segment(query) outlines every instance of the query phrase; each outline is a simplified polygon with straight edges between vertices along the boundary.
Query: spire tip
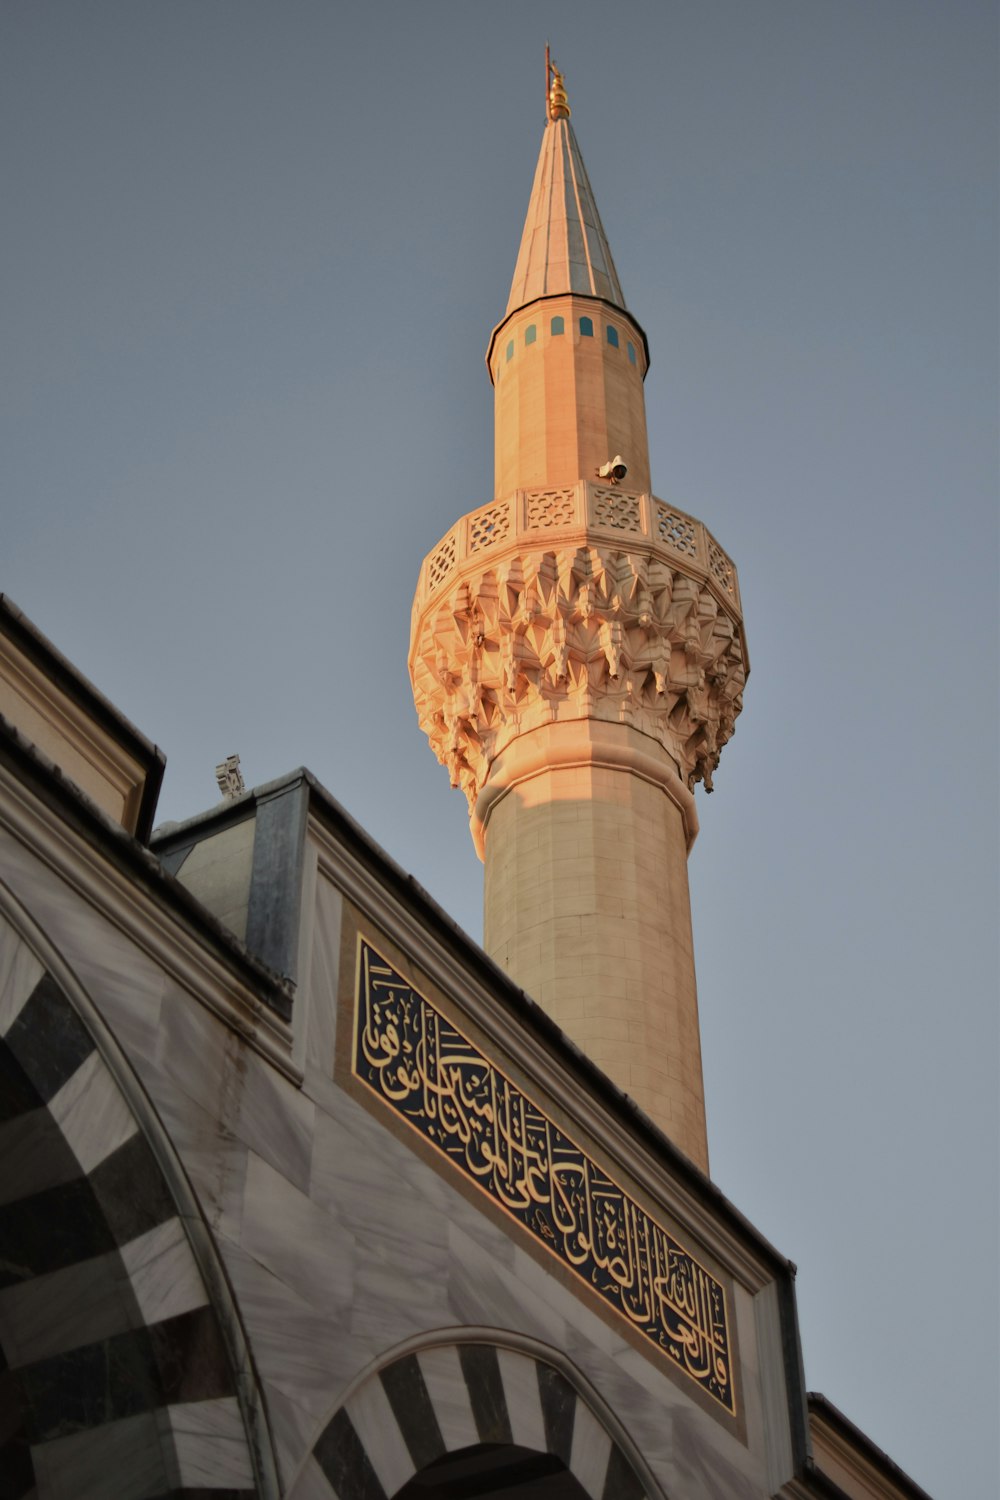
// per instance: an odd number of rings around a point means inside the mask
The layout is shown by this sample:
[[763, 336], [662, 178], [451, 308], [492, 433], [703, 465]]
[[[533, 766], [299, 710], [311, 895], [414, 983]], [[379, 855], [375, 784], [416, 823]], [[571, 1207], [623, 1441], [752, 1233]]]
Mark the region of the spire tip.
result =
[[547, 111], [549, 120], [568, 119], [571, 113], [564, 81], [564, 76], [550, 58], [548, 44], [546, 48], [547, 80]]

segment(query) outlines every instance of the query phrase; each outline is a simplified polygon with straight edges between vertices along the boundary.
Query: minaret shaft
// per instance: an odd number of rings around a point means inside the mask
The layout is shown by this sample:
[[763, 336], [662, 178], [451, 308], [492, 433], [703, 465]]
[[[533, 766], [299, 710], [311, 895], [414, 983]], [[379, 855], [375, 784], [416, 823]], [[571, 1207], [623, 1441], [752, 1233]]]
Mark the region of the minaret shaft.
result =
[[[696, 989], [686, 862], [694, 799], [679, 781], [674, 764], [648, 738], [620, 726], [579, 719], [520, 737], [504, 756], [491, 790], [485, 837], [484, 947], [610, 1077], [639, 1103], [702, 1170], [709, 1170]], [[506, 787], [498, 796], [495, 780]]]
[[590, 296], [549, 295], [510, 314], [494, 333], [488, 358], [495, 389], [495, 494], [500, 497], [517, 489], [569, 485], [596, 476], [600, 467], [619, 454], [626, 459], [629, 489], [648, 491], [650, 482], [643, 381], [647, 369], [644, 334], [624, 311]]
[[[707, 787], [740, 710], [747, 669], [735, 568], [704, 525], [651, 493], [643, 384], [649, 358], [644, 334], [628, 311], [573, 132], [560, 77], [553, 93], [507, 313], [492, 335], [487, 360], [496, 395], [496, 484], [494, 501], [466, 515], [425, 559], [414, 605], [410, 667], [418, 716], [438, 757], [468, 798], [474, 843], [485, 864], [485, 943], [488, 952], [704, 1171], [708, 1158], [686, 858], [697, 831], [693, 787], [701, 779]], [[619, 455], [626, 474], [607, 472]]]

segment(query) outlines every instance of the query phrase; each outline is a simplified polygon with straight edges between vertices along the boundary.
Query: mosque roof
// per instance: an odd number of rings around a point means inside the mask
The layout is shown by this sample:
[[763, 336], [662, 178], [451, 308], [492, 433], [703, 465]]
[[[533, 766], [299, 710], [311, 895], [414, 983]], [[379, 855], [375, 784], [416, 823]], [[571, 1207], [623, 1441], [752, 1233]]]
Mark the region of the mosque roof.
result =
[[539, 297], [571, 293], [598, 297], [627, 311], [624, 297], [579, 147], [566, 110], [547, 119], [505, 316]]

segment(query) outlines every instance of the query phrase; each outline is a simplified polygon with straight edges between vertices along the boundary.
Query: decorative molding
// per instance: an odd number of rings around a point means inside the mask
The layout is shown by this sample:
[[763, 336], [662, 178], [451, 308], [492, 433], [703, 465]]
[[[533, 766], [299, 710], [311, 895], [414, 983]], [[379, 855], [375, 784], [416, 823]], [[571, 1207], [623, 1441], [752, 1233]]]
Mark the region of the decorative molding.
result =
[[626, 771], [659, 788], [680, 811], [688, 853], [695, 842], [700, 828], [694, 793], [678, 776], [675, 762], [641, 734], [629, 728], [592, 719], [577, 719], [551, 724], [520, 736], [497, 756], [470, 812], [470, 829], [476, 851], [484, 861], [488, 823], [495, 807], [512, 789], [546, 772], [582, 768]]
[[680, 558], [692, 575], [709, 580], [723, 605], [739, 614], [740, 600], [737, 572], [731, 560], [701, 521], [651, 495], [581, 480], [573, 485], [534, 490], [516, 490], [466, 514], [434, 547], [422, 564], [414, 608], [420, 612], [431, 596], [452, 584], [453, 576], [472, 555], [488, 548], [496, 555], [517, 549], [523, 536], [540, 530], [565, 532], [569, 541], [590, 531], [615, 533], [624, 530], [636, 537], [638, 546], [651, 546]]
[[387, 1106], [579, 1278], [657, 1351], [732, 1417], [736, 1413], [731, 1332], [725, 1288], [461, 1032], [359, 935], [352, 1072]]
[[[516, 738], [548, 724], [586, 719], [626, 725], [653, 739], [667, 754], [689, 789], [701, 780], [709, 791], [722, 748], [733, 733], [748, 669], [733, 565], [700, 523], [645, 497], [586, 485], [573, 492], [527, 493], [524, 513], [530, 525], [535, 499], [544, 499], [556, 515], [573, 493], [589, 524], [562, 537], [558, 520], [544, 534], [514, 534], [515, 500], [506, 513], [500, 503], [465, 518], [430, 557], [414, 607], [410, 669], [419, 722], [453, 784], [465, 792], [471, 813], [498, 757]], [[460, 547], [462, 529], [480, 526], [483, 515], [504, 543], [492, 549]], [[595, 535], [602, 527], [616, 538]]]

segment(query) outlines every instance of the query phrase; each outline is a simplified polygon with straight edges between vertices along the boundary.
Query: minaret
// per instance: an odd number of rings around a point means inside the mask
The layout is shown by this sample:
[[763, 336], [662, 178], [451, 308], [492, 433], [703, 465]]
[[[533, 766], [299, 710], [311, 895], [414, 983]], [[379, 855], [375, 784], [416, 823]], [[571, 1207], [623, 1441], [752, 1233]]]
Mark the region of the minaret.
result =
[[485, 865], [484, 945], [490, 954], [703, 1170], [709, 1169], [686, 859], [698, 829], [693, 787], [701, 780], [709, 792], [721, 749], [733, 731], [747, 671], [736, 569], [702, 523], [651, 493], [643, 386], [649, 358], [645, 334], [628, 311], [572, 127], [562, 75], [551, 66], [544, 133], [507, 310], [490, 339], [487, 362], [495, 390], [496, 498], [462, 518], [424, 560], [413, 609], [410, 672], [419, 719], [436, 753], [468, 800], [473, 841]]

